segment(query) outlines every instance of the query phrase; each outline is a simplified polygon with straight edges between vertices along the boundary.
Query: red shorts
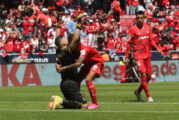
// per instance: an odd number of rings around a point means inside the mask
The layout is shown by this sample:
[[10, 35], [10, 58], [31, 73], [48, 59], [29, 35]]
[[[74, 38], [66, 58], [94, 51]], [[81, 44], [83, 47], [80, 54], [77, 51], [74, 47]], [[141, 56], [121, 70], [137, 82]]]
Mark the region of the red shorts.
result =
[[138, 67], [139, 72], [142, 73], [147, 73], [147, 75], [151, 75], [151, 62], [150, 58], [145, 58], [147, 59], [136, 59], [136, 63]]
[[87, 72], [88, 74], [91, 70], [92, 71], [98, 74], [97, 77], [100, 77], [102, 69], [103, 69], [104, 64], [102, 63], [98, 63], [90, 65], [85, 65], [81, 67], [81, 70], [85, 71], [85, 74]]

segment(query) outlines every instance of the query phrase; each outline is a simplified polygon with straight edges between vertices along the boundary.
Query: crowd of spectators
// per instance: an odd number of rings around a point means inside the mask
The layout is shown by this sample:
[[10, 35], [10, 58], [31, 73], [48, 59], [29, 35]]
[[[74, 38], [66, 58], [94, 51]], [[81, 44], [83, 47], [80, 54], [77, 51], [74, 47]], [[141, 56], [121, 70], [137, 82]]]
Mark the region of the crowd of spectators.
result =
[[[44, 0], [22, 0], [17, 7], [7, 9], [5, 4], [1, 2], [0, 9], [0, 54], [9, 53], [9, 54], [30, 53], [56, 53], [55, 49], [56, 27], [57, 21], [55, 17], [57, 7], [63, 11], [62, 15], [61, 36], [67, 37], [72, 34], [73, 34], [76, 28], [77, 20], [77, 16], [79, 13], [83, 13], [87, 19], [83, 24], [82, 29], [80, 33], [81, 42], [89, 45], [94, 47], [100, 51], [121, 52], [125, 52], [126, 47], [126, 33], [122, 33], [123, 26], [120, 22], [120, 17], [122, 12], [125, 11], [126, 15], [130, 16], [135, 14], [135, 8], [139, 5], [141, 5], [141, 2], [137, 0], [127, 0], [125, 5], [126, 10], [121, 8], [120, 0], [82, 0], [75, 1], [69, 0], [57, 0], [49, 3]], [[167, 55], [169, 50], [179, 50], [179, 4], [170, 4], [170, 0], [160, 0], [160, 3], [154, 0], [143, 0], [144, 3], [146, 18], [145, 22], [150, 25], [153, 33], [153, 36], [157, 44], [163, 52], [164, 57]], [[92, 5], [92, 2], [97, 2], [98, 7]], [[135, 20], [131, 25], [135, 25], [136, 24]], [[104, 5], [99, 5], [100, 1]]]

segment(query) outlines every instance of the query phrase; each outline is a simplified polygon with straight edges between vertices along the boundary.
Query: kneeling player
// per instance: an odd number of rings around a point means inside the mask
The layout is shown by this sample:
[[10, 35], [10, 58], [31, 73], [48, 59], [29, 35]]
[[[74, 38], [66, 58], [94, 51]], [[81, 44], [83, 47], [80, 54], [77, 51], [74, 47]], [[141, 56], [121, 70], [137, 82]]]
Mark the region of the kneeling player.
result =
[[79, 74], [78, 81], [81, 83], [82, 80], [86, 78], [86, 84], [89, 90], [92, 101], [92, 104], [87, 108], [90, 109], [97, 109], [99, 107], [97, 103], [96, 91], [95, 87], [92, 82], [94, 79], [99, 77], [103, 68], [104, 64], [104, 62], [101, 56], [98, 51], [97, 52], [94, 48], [87, 45], [81, 44], [83, 43], [78, 43], [79, 45], [78, 49], [80, 49], [76, 51], [80, 51], [80, 55], [77, 61], [74, 63], [70, 65], [65, 65], [67, 66], [60, 67], [60, 72], [63, 72], [69, 69], [76, 68], [80, 67], [83, 63], [84, 64], [81, 68]]
[[[61, 75], [62, 81], [60, 85], [61, 90], [64, 95], [64, 97], [67, 99], [63, 99], [59, 96], [52, 96], [50, 101], [48, 105], [48, 109], [55, 109], [59, 107], [61, 104], [64, 108], [71, 109], [84, 109], [88, 108], [87, 100], [86, 99], [84, 95], [81, 91], [78, 85], [77, 79], [78, 73], [76, 68], [72, 68], [65, 71], [61, 72]], [[64, 66], [69, 65], [75, 63], [75, 60], [72, 55], [72, 51], [74, 50], [74, 46], [76, 46], [76, 42], [79, 38], [80, 29], [76, 29], [74, 36], [69, 45], [68, 43], [68, 39], [63, 37], [59, 36], [60, 31], [58, 31], [59, 29], [57, 28], [57, 35], [58, 37], [57, 37], [55, 41], [56, 47], [56, 54], [57, 60], [56, 69], [58, 73], [59, 71], [60, 66]], [[81, 20], [77, 21], [80, 22], [80, 21]], [[80, 19], [79, 16], [78, 18]]]
[[[87, 102], [87, 101], [84, 95], [81, 91], [78, 85], [77, 78], [78, 75], [77, 70], [76, 68], [72, 68], [62, 72], [61, 71], [61, 75], [62, 81], [60, 85], [61, 90], [64, 95], [64, 98], [65, 96], [66, 100], [63, 99], [59, 96], [52, 96], [48, 106], [48, 109], [55, 109], [59, 107], [61, 104], [64, 108], [73, 109], [80, 109], [80, 108], [84, 109], [88, 107]], [[75, 60], [72, 56], [70, 52], [71, 51], [71, 47], [67, 48], [68, 44], [68, 40], [66, 38], [62, 38], [58, 37], [56, 40], [56, 45], [61, 47], [57, 47], [56, 55], [58, 60], [57, 61], [56, 68], [57, 72], [59, 72], [59, 68], [61, 64], [62, 66], [71, 64], [75, 62]]]

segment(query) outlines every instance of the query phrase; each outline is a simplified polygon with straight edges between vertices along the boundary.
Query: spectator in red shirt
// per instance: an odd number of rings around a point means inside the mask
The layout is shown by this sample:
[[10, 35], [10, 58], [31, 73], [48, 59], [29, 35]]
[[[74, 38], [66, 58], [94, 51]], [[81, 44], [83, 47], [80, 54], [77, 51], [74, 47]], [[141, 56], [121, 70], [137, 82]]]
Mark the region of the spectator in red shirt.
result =
[[175, 34], [173, 38], [172, 39], [173, 46], [173, 50], [176, 50], [179, 43], [179, 36]]
[[85, 13], [83, 12], [85, 11], [81, 10], [81, 6], [79, 5], [78, 5], [76, 10], [75, 10], [73, 14], [75, 15], [73, 16], [76, 16], [80, 13], [81, 14]]
[[118, 23], [120, 20], [120, 14], [121, 10], [120, 5], [120, 1], [119, 0], [115, 0], [112, 2], [113, 14], [114, 18]]
[[20, 53], [21, 52], [22, 44], [21, 39], [19, 39], [16, 37], [15, 41], [14, 39], [13, 48], [13, 53]]
[[7, 40], [5, 43], [5, 51], [8, 53], [12, 53], [13, 51], [13, 38], [15, 38], [11, 35]]
[[162, 4], [163, 7], [164, 5], [164, 7], [168, 5], [169, 3], [169, 1], [167, 0], [161, 0]]
[[114, 39], [112, 34], [110, 32], [107, 42], [108, 49], [110, 52], [114, 52], [115, 50], [115, 39]]
[[23, 37], [26, 38], [28, 37], [29, 39], [31, 37], [29, 33], [30, 22], [28, 21], [29, 19], [29, 17], [27, 16], [24, 17], [25, 21], [23, 23]]
[[145, 14], [147, 18], [151, 20], [153, 16], [153, 5], [152, 7], [150, 4], [149, 9], [145, 10]]
[[24, 42], [23, 40], [23, 48], [26, 53], [31, 53], [33, 48], [33, 47], [30, 42], [30, 38], [28, 36], [25, 40]]
[[168, 55], [167, 57], [169, 50], [169, 45], [167, 44], [162, 41], [160, 41], [158, 46], [159, 48], [162, 52], [161, 56], [162, 54], [162, 59], [168, 59]]
[[[62, 19], [61, 29], [60, 27], [60, 32], [61, 36], [66, 37], [67, 37], [67, 28], [64, 24], [64, 21]], [[52, 26], [56, 28], [56, 25], [54, 25]]]
[[175, 28], [174, 16], [172, 14], [171, 16], [171, 11], [168, 11], [168, 13], [166, 17], [167, 23], [168, 21], [169, 30], [174, 30]]
[[90, 18], [88, 28], [87, 29], [89, 41], [88, 39], [88, 45], [90, 46], [94, 46], [96, 36], [95, 38], [96, 29], [96, 25], [95, 27], [93, 20], [91, 19]]
[[117, 52], [122, 52], [123, 50], [124, 42], [122, 38], [122, 33], [120, 33], [122, 32], [118, 33], [118, 36], [115, 41], [115, 47]]
[[[42, 12], [39, 16], [39, 20], [40, 18], [43, 24], [44, 24], [46, 29], [49, 27], [48, 24], [48, 18], [46, 14], [46, 12], [49, 10], [47, 8], [43, 8], [42, 10], [43, 14]], [[47, 32], [46, 30], [45, 32]]]

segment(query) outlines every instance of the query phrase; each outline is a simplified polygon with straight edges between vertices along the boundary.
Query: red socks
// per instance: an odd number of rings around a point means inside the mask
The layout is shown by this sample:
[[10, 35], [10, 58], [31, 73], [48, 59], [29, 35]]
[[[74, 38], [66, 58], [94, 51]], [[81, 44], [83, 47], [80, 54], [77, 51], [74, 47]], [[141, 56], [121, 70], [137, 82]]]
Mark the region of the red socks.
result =
[[[142, 93], [141, 92], [143, 89], [143, 85], [141, 84], [138, 89], [138, 93]], [[151, 77], [147, 77], [147, 85], [151, 79]]]
[[96, 90], [95, 87], [91, 81], [86, 81], [86, 84], [89, 90], [92, 101], [92, 103], [97, 104]]
[[146, 77], [142, 77], [141, 80], [141, 84], [144, 89], [145, 93], [146, 93], [147, 97], [151, 97], [149, 92], [147, 78]]

